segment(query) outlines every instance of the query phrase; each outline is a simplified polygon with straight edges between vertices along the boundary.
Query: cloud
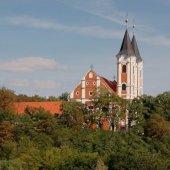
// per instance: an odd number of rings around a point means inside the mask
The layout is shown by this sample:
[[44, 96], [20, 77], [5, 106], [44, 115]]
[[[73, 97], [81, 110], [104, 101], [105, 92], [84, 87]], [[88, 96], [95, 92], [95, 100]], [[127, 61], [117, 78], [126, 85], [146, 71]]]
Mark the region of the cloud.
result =
[[38, 57], [27, 57], [23, 58], [18, 58], [14, 60], [5, 61], [1, 61], [0, 64], [0, 70], [2, 71], [6, 71], [23, 72], [30, 72], [40, 70], [44, 70], [61, 69], [67, 69], [67, 66], [61, 65], [59, 64], [53, 59]]
[[[116, 7], [116, 5], [113, 0], [88, 0], [84, 1], [78, 0], [72, 0], [66, 1], [60, 0], [56, 0], [56, 1], [64, 4], [71, 7], [88, 13], [113, 22], [119, 25], [124, 25], [126, 24], [122, 21], [125, 19], [126, 15], [126, 11], [122, 11]], [[163, 47], [170, 48], [170, 39], [165, 35], [160, 34], [156, 29], [148, 25], [139, 23], [138, 25], [137, 23], [137, 31], [145, 33], [141, 36], [138, 36], [140, 39], [142, 41], [155, 46], [159, 46]], [[134, 15], [130, 13], [128, 13], [128, 18], [134, 18]], [[111, 31], [109, 31], [108, 34], [110, 34], [110, 38], [113, 38]], [[147, 35], [147, 33], [151, 34], [151, 35]], [[130, 19], [131, 24], [133, 23]], [[151, 36], [153, 34], [154, 32], [154, 36]], [[116, 32], [116, 30], [113, 31]], [[157, 0], [159, 1], [161, 0]]]
[[99, 17], [107, 20], [111, 21], [120, 25], [125, 25], [123, 21], [126, 15], [126, 12], [123, 11], [123, 12], [117, 9], [113, 1], [114, 0], [88, 0], [84, 1], [78, 0], [71, 0], [67, 1], [59, 0], [55, 0], [58, 2], [62, 3], [71, 7], [88, 13]]
[[[78, 34], [91, 36], [99, 38], [113, 39], [114, 38], [118, 39], [122, 38], [122, 31], [120, 30], [115, 30], [102, 27], [98, 26], [90, 26], [82, 27], [72, 26], [68, 26], [58, 23], [52, 21], [48, 21], [36, 18], [26, 17], [8, 17], [7, 21], [11, 24], [25, 26], [37, 28], [42, 29], [49, 29], [60, 30], [68, 32], [72, 32]], [[139, 39], [142, 41], [155, 46], [159, 46], [163, 47], [170, 48], [170, 39], [164, 35], [160, 34], [153, 35], [146, 35], [145, 33], [141, 34], [139, 32]], [[56, 62], [48, 59], [36, 58], [37, 62], [35, 61], [35, 67], [37, 67], [36, 63], [42, 67], [50, 68], [59, 67]], [[32, 70], [31, 65], [27, 67], [18, 67], [14, 69], [16, 70], [26, 71]], [[19, 63], [25, 62], [28, 59], [24, 58], [26, 59], [19, 59]], [[15, 62], [12, 63], [13, 67], [8, 69], [10, 69], [14, 68], [15, 64], [17, 67], [18, 60], [16, 64]], [[148, 31], [150, 31], [155, 32], [151, 29], [153, 28], [148, 27]], [[148, 26], [144, 26], [141, 28], [145, 27], [145, 31], [147, 27]], [[35, 60], [34, 58], [32, 59]]]
[[87, 26], [83, 27], [73, 26], [69, 26], [59, 23], [51, 21], [44, 20], [36, 18], [28, 17], [22, 17], [18, 16], [20, 17], [8, 17], [7, 19], [7, 23], [14, 25], [24, 26], [36, 28], [43, 29], [48, 29], [59, 30], [67, 32], [73, 32], [77, 34], [93, 36], [93, 37], [102, 38], [120, 38], [122, 34], [123, 33], [119, 30], [108, 29], [103, 27], [97, 26]]
[[46, 89], [55, 89], [60, 87], [61, 85], [61, 84], [51, 80], [36, 80], [33, 82], [33, 86], [37, 88]]
[[18, 79], [11, 79], [5, 80], [5, 83], [10, 85], [12, 87], [28, 88], [48, 89], [56, 89], [62, 86], [60, 85], [62, 84], [55, 82], [57, 81], [49, 80], [32, 80], [32, 81], [20, 78], [21, 79], [16, 78]]
[[[125, 21], [124, 21], [128, 14], [129, 23], [132, 25], [134, 21], [131, 20], [133, 19], [135, 18], [133, 14], [129, 13], [129, 11], [121, 11], [116, 5], [113, 0], [88, 0], [84, 1], [78, 0], [72, 0], [66, 1], [60, 0], [56, 0], [56, 1], [71, 7], [79, 10], [93, 15], [98, 17], [112, 22], [118, 25], [125, 26]], [[155, 29], [152, 28], [143, 24], [139, 24], [138, 26], [138, 30], [144, 31], [155, 32]]]
[[151, 36], [145, 37], [147, 36], [141, 36], [139, 37], [141, 41], [146, 42], [149, 44], [155, 45], [156, 46], [160, 46], [168, 48], [170, 48], [170, 38], [169, 38], [164, 35], [154, 35], [156, 36]]
[[10, 80], [9, 80], [6, 82], [12, 86], [19, 87], [29, 87], [30, 85], [29, 81], [24, 79], [12, 79]]

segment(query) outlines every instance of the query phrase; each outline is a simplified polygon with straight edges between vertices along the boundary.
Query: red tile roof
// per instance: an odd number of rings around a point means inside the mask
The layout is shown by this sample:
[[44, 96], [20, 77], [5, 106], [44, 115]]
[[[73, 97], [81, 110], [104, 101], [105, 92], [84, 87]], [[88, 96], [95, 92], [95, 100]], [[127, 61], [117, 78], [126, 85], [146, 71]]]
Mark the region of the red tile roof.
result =
[[100, 78], [104, 80], [104, 81], [108, 86], [109, 87], [115, 92], [117, 92], [117, 83], [114, 79], [114, 81], [111, 81], [103, 77]]
[[54, 102], [15, 102], [13, 108], [16, 113], [20, 115], [23, 115], [26, 107], [31, 106], [29, 107], [39, 108], [41, 107], [45, 109], [45, 110], [50, 112], [50, 114], [60, 114], [58, 115], [62, 114], [61, 108], [62, 102], [60, 101], [56, 101]]

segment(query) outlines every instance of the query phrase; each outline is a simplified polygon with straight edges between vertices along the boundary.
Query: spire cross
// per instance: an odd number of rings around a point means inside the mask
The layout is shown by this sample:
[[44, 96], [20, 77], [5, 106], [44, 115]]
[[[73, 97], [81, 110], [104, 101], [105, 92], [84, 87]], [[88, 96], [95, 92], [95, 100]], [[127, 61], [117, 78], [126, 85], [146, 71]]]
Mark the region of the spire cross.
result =
[[126, 25], [126, 30], [128, 27], [128, 13], [127, 13], [125, 21]]
[[94, 67], [92, 63], [90, 66], [91, 71], [92, 70], [93, 70]]

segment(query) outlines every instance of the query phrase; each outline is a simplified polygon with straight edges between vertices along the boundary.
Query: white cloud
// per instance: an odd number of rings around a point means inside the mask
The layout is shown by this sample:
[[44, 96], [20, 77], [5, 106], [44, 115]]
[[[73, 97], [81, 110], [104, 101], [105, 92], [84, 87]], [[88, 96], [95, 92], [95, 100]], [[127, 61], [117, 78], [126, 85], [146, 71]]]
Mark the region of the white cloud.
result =
[[[64, 4], [71, 7], [79, 10], [93, 15], [98, 17], [112, 22], [118, 25], [126, 25], [125, 23], [125, 19], [127, 16], [128, 13], [129, 24], [133, 25], [135, 19], [134, 14], [130, 13], [128, 12], [130, 11], [123, 11], [117, 8], [117, 7], [113, 0], [85, 0], [87, 1], [81, 0], [72, 0], [66, 1], [60, 0], [56, 0], [56, 1]], [[137, 22], [138, 28], [138, 30], [145, 31], [153, 32], [156, 30], [154, 29], [147, 25], [147, 26], [143, 24], [138, 24]]]
[[10, 80], [9, 80], [6, 82], [12, 86], [19, 87], [29, 87], [30, 85], [29, 81], [24, 79], [12, 79]]
[[[84, 1], [78, 0], [70, 0], [66, 1], [60, 0], [55, 0], [58, 2], [65, 4], [74, 8], [88, 13], [99, 17], [113, 22], [119, 25], [125, 25], [124, 20], [126, 16], [126, 12], [128, 11], [122, 11], [116, 7], [116, 6], [113, 0], [88, 0]], [[140, 41], [146, 42], [150, 44], [155, 46], [159, 46], [163, 47], [170, 48], [170, 39], [165, 35], [158, 33], [156, 29], [151, 27], [151, 26], [145, 24], [137, 23], [137, 30], [139, 30], [139, 32], [143, 32], [143, 36], [138, 37], [142, 40]], [[129, 13], [128, 14], [129, 21], [131, 24], [133, 23], [132, 18], [135, 18], [133, 14]], [[110, 38], [113, 38], [111, 31], [109, 31], [108, 34], [110, 34]], [[151, 35], [147, 35], [148, 32]], [[116, 32], [116, 30], [113, 31]], [[153, 34], [154, 32], [154, 36]]]
[[6, 85], [7, 84], [11, 87], [27, 88], [31, 88], [33, 89], [35, 88], [38, 89], [36, 88], [41, 89], [56, 89], [61, 87], [61, 84], [56, 82], [57, 81], [51, 80], [33, 80], [31, 81], [26, 79], [18, 78], [20, 79], [16, 78], [18, 79], [8, 79], [4, 81]]
[[[66, 26], [66, 25], [50, 21], [41, 20], [36, 18], [24, 17], [11, 17], [7, 19], [10, 24], [18, 25], [22, 25], [36, 28], [45, 29], [49, 29], [60, 30], [68, 32], [73, 32], [77, 34], [85, 35], [100, 38], [114, 39], [114, 38], [118, 39], [122, 38], [122, 31], [120, 30], [115, 30], [102, 27], [98, 26], [90, 26], [82, 27], [70, 26]], [[160, 34], [155, 34], [155, 36], [151, 35], [147, 35], [143, 33], [144, 34], [137, 36], [139, 37], [141, 41], [157, 46], [161, 46], [163, 47], [170, 48], [170, 39], [164, 35]], [[52, 69], [56, 63], [52, 61], [47, 61], [47, 63], [43, 61], [39, 63], [39, 64], [43, 62], [45, 64], [49, 65]], [[18, 70], [20, 69], [25, 69], [29, 70], [31, 69], [29, 65], [29, 67], [22, 68], [24, 67], [18, 68], [17, 66]], [[145, 31], [146, 29], [148, 27], [145, 27]], [[11, 69], [13, 68], [8, 68]]]
[[160, 46], [168, 48], [170, 48], [170, 38], [167, 37], [163, 35], [157, 35], [153, 36], [147, 36], [149, 37], [144, 36], [140, 36], [141, 41], [146, 42], [149, 44], [151, 44], [156, 46]]
[[8, 17], [7, 20], [8, 23], [14, 25], [25, 26], [42, 29], [48, 29], [59, 30], [67, 32], [73, 32], [77, 34], [87, 35], [96, 37], [101, 38], [120, 38], [122, 34], [123, 33], [119, 30], [108, 29], [103, 27], [97, 26], [88, 26], [84, 27], [72, 26], [66, 26], [66, 25], [51, 21], [44, 20], [36, 18], [26, 17]]
[[0, 64], [0, 70], [2, 71], [6, 71], [23, 72], [30, 72], [38, 70], [44, 70], [61, 69], [67, 69], [67, 66], [61, 65], [59, 64], [53, 59], [38, 57], [25, 57], [23, 58], [19, 58], [7, 61], [1, 61]]
[[107, 20], [111, 21], [120, 25], [125, 25], [123, 21], [124, 18], [125, 20], [126, 12], [127, 11], [123, 11], [123, 12], [117, 9], [113, 1], [114, 0], [88, 0], [84, 1], [78, 0], [72, 0], [66, 1], [60, 0], [56, 0], [56, 1], [67, 5], [77, 9], [88, 13], [99, 17]]
[[44, 89], [55, 89], [60, 87], [61, 85], [61, 84], [51, 80], [36, 80], [33, 82], [33, 86], [37, 88]]

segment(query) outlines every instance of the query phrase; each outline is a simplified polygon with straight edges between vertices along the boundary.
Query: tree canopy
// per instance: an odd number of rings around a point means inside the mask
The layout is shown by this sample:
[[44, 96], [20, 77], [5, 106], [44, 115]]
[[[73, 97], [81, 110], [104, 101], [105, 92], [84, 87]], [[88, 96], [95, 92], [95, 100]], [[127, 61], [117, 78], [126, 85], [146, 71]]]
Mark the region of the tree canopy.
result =
[[[155, 97], [145, 95], [132, 101], [125, 101], [112, 94], [114, 96], [104, 93], [99, 97], [95, 104], [99, 109], [100, 113], [94, 109], [95, 114], [83, 104], [73, 101], [65, 101], [63, 105], [63, 113], [61, 116], [55, 115], [51, 115], [42, 108], [33, 108], [29, 107], [25, 110], [25, 114], [20, 116], [12, 112], [8, 109], [15, 98], [14, 92], [6, 89], [1, 89], [3, 96], [6, 96], [4, 104], [1, 105], [0, 114], [0, 169], [14, 170], [23, 169], [32, 169], [39, 170], [43, 169], [70, 170], [108, 170], [133, 169], [146, 170], [151, 169], [166, 170], [170, 170], [170, 122], [169, 117], [170, 109], [169, 104], [170, 100], [169, 96], [170, 92], [163, 93]], [[110, 116], [110, 102], [114, 102], [119, 103], [120, 107], [117, 111], [122, 112], [127, 109], [129, 112], [128, 118], [129, 124], [127, 131], [105, 131], [100, 128], [93, 129], [84, 126], [84, 122], [88, 120], [92, 121], [98, 118], [97, 114], [101, 114], [108, 117]], [[1, 102], [3, 102], [3, 98], [1, 95]], [[102, 110], [103, 106], [106, 109]]]

